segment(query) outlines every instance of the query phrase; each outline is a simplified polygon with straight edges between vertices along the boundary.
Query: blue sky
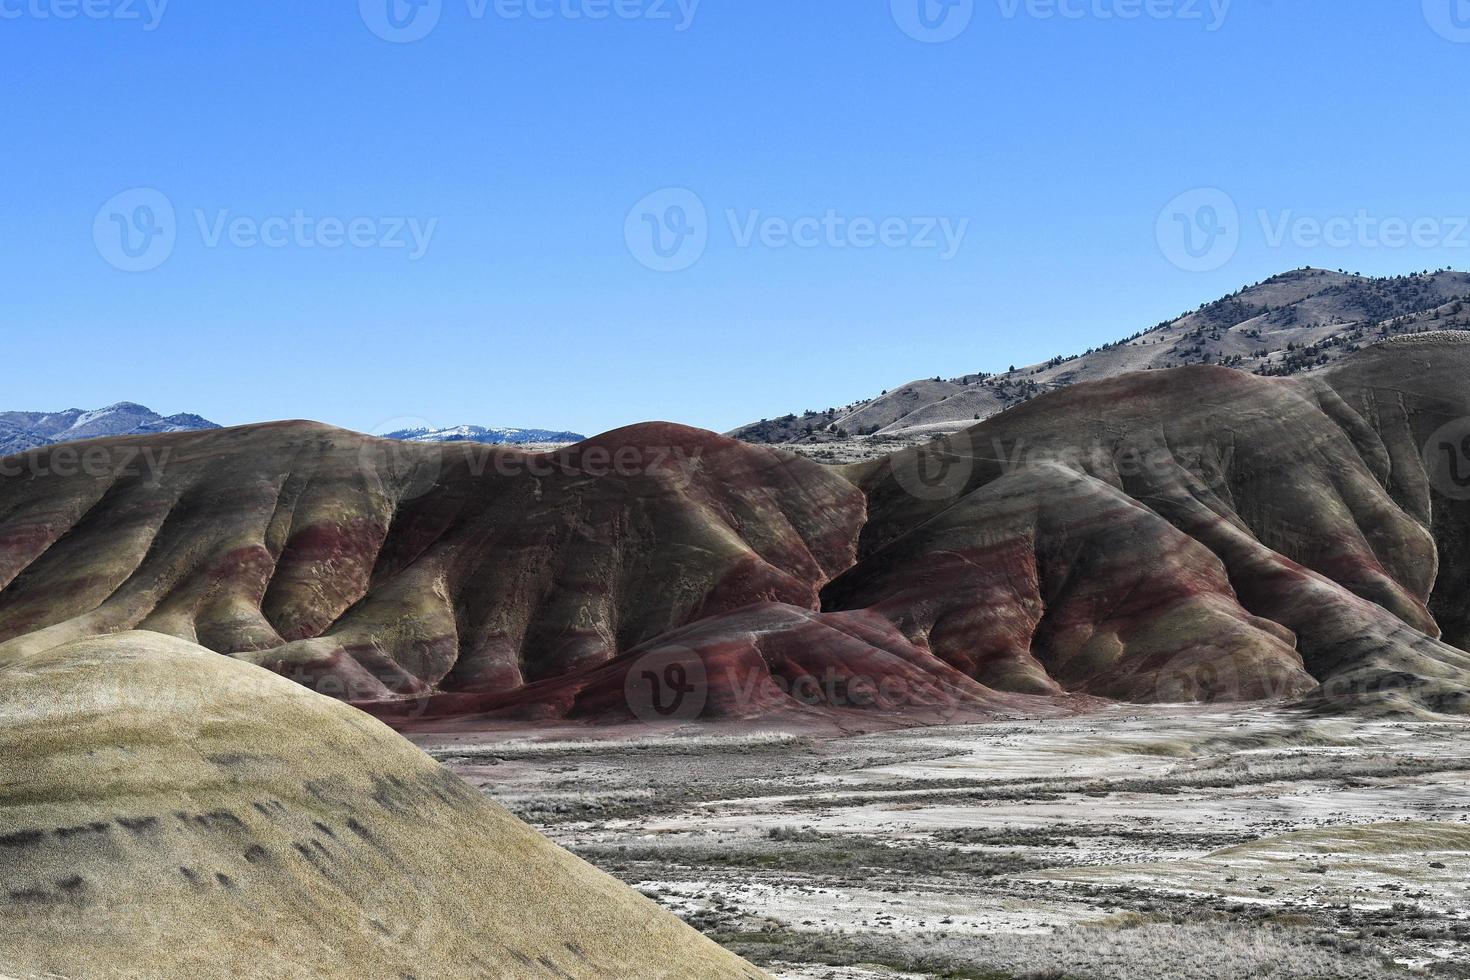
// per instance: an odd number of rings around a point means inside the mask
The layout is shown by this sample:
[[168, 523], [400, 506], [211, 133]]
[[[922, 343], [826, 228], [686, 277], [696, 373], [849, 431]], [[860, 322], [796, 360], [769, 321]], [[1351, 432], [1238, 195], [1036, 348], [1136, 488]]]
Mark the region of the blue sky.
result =
[[386, 0], [245, 4], [162, 0], [0, 0], [0, 226], [4, 408], [53, 409], [130, 400], [234, 423], [299, 416], [369, 431], [402, 421], [531, 425], [592, 431], [659, 417], [722, 430], [764, 415], [836, 405], [918, 377], [1002, 368], [1110, 341], [1272, 273], [1307, 264], [1382, 274], [1469, 264], [1465, 87], [1470, 75], [1470, 1], [1351, 3], [1326, 0], [965, 0], [920, 19], [916, 0], [620, 0], [439, 0], [387, 19]]

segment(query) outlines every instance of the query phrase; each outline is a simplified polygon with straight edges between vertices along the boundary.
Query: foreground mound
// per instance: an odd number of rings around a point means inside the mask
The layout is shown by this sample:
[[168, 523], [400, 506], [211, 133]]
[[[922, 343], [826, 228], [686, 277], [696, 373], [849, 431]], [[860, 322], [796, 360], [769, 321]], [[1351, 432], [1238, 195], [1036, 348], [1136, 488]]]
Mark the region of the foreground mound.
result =
[[137, 633], [76, 643], [0, 664], [0, 971], [16, 977], [667, 977], [758, 978], [760, 974], [635, 893], [546, 841], [372, 719], [265, 672], [168, 637]]

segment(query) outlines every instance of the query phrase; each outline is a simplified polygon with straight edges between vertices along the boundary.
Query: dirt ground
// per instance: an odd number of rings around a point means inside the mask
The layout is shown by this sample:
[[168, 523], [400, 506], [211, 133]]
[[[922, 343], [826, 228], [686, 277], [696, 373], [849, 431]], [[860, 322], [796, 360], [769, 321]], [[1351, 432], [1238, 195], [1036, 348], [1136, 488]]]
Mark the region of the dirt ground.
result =
[[905, 977], [1002, 978], [1470, 977], [1470, 725], [1310, 718], [1278, 709], [1126, 708], [1089, 716], [839, 736], [701, 729], [546, 732], [531, 738], [488, 734], [417, 737], [432, 754], [563, 845], [637, 888], [778, 977], [853, 980]]
[[803, 456], [815, 462], [830, 465], [838, 465], [870, 461], [930, 441], [931, 435], [921, 433], [907, 436], [880, 436], [840, 439], [811, 444], [788, 443], [774, 446], [781, 450]]

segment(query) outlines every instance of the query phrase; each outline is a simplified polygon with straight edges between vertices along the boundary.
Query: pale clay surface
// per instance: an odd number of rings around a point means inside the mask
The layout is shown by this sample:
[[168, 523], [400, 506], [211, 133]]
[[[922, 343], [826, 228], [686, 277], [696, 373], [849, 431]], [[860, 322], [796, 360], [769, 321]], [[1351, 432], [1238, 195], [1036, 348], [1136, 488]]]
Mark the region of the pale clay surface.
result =
[[[637, 728], [580, 740], [572, 729], [540, 739], [425, 736], [432, 753], [535, 826], [721, 938], [767, 931], [777, 942], [765, 964], [782, 977], [899, 977], [910, 971], [781, 962], [800, 937], [862, 937], [885, 963], [903, 963], [912, 946], [965, 948], [976, 962], [1001, 966], [1017, 955], [1051, 957], [1035, 964], [1081, 976], [1131, 976], [1126, 954], [1090, 969], [1087, 949], [1012, 949], [1009, 944], [1065, 938], [1067, 927], [1205, 921], [1281, 928], [1285, 938], [1327, 958], [1304, 968], [1337, 972], [1359, 963], [1372, 975], [1470, 960], [1470, 730], [1463, 724], [1311, 719], [1268, 708], [1121, 707], [1073, 720], [1022, 721], [836, 738], [701, 730], [687, 739]], [[1263, 968], [1216, 949], [1221, 971]], [[969, 857], [1000, 861], [992, 875], [954, 862]], [[814, 842], [773, 840], [775, 828], [790, 828]], [[884, 866], [882, 848], [916, 848]], [[1268, 947], [1259, 956], [1274, 963], [1291, 959]], [[854, 865], [822, 855], [865, 854]]]

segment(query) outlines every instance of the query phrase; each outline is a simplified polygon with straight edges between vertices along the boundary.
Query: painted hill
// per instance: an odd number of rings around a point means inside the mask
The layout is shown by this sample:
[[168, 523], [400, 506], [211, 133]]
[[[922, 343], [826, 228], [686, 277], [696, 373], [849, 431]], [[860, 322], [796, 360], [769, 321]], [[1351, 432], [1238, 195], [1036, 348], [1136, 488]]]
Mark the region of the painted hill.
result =
[[47, 449], [22, 476], [0, 475], [0, 661], [98, 634], [144, 628], [254, 662], [410, 726], [441, 717], [685, 720], [877, 710], [899, 724], [958, 713], [1064, 707], [1077, 696], [1132, 701], [1307, 699], [1334, 709], [1470, 712], [1470, 615], [1463, 602], [1470, 566], [1470, 496], [1457, 481], [1463, 444], [1454, 426], [1470, 415], [1470, 333], [1416, 334], [1355, 353], [1309, 376], [1268, 378], [1214, 365], [1150, 371], [1061, 388], [944, 441], [845, 469], [662, 422], [616, 431], [556, 452], [388, 442], [303, 422], [153, 437], [151, 449], [167, 465], [144, 473], [118, 471], [44, 476]]
[[0, 974], [18, 977], [141, 977], [188, 980], [242, 977], [614, 977], [758, 979], [763, 975], [629, 889], [550, 843], [377, 722], [345, 706], [252, 667], [156, 633], [125, 633], [0, 662]]
[[1371, 348], [1310, 379], [1269, 379], [1215, 366], [1138, 373], [1066, 388], [928, 447], [917, 448], [853, 470], [870, 503], [857, 565], [824, 589], [823, 606], [880, 611], [948, 662], [1006, 689], [1079, 691], [1127, 700], [1174, 700], [1167, 688], [1211, 700], [1226, 692], [1246, 698], [1307, 695], [1320, 703], [1470, 710], [1470, 632], [1464, 600], [1466, 495], [1442, 469], [1441, 449], [1461, 450], [1457, 428], [1470, 414], [1470, 394], [1453, 379], [1470, 365], [1470, 334], [1420, 335]]
[[312, 423], [298, 422], [157, 437], [150, 449], [162, 465], [123, 472], [131, 445], [91, 443], [115, 452], [118, 469], [55, 476], [48, 449], [36, 450], [35, 466], [0, 468], [0, 640], [5, 654], [126, 628], [157, 630], [253, 661], [363, 703], [436, 692], [508, 693], [533, 683], [577, 673], [695, 620], [730, 613], [760, 601], [813, 609], [821, 585], [851, 564], [864, 508], [862, 494], [836, 472], [777, 453], [676, 425], [652, 424], [614, 432], [553, 454], [471, 444], [426, 445], [374, 439]]
[[918, 380], [848, 406], [763, 420], [731, 432], [731, 436], [760, 444], [815, 443], [875, 434], [909, 439], [957, 431], [1048, 392], [1080, 382], [1103, 380], [1125, 373], [1211, 363], [1271, 376], [1302, 374], [1322, 369], [1355, 350], [1386, 338], [1430, 330], [1470, 328], [1470, 274], [1451, 271], [1378, 279], [1307, 268], [1277, 276], [1128, 338], [1082, 353], [998, 373]]

